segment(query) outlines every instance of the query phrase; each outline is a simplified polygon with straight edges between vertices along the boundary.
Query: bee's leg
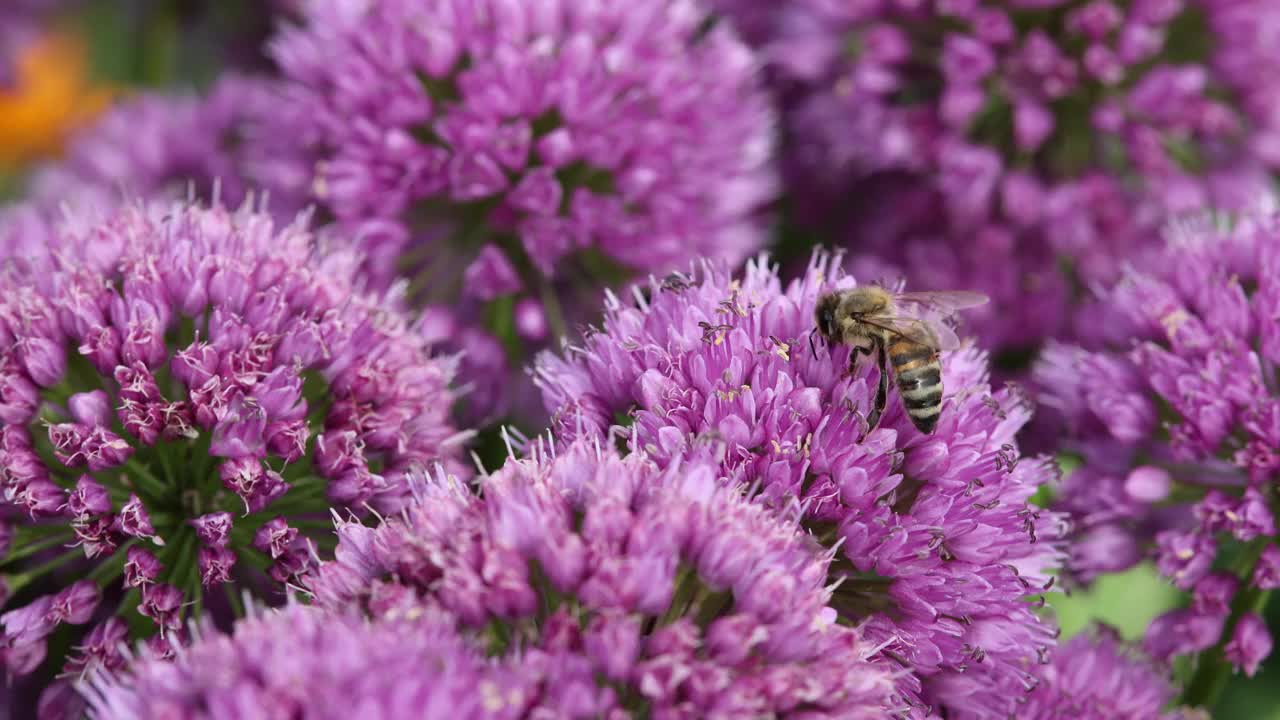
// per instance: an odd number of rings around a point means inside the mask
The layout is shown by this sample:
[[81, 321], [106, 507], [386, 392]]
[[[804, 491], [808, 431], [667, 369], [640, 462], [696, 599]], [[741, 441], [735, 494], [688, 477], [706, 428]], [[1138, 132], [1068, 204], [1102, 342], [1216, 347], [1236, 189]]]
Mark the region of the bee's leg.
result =
[[882, 343], [877, 342], [875, 347], [879, 369], [879, 381], [873, 409], [868, 418], [868, 434], [877, 427], [887, 403], [888, 371], [886, 353]]
[[846, 372], [847, 377], [852, 377], [858, 366], [860, 356], [865, 355], [869, 356], [873, 351], [874, 347], [862, 347], [855, 344], [851, 346], [849, 358], [849, 363]]

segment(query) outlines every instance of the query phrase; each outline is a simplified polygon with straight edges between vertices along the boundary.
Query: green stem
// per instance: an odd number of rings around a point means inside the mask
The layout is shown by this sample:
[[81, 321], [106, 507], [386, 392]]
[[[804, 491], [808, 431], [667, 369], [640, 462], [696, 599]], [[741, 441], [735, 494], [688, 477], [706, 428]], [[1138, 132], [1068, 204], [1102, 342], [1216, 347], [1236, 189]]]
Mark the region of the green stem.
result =
[[69, 532], [66, 523], [47, 523], [46, 524], [18, 526], [15, 531], [12, 543], [15, 547], [21, 546], [38, 539], [55, 535], [65, 535]]
[[[1232, 602], [1230, 615], [1218, 644], [1201, 655], [1196, 669], [1183, 695], [1183, 703], [1189, 707], [1213, 708], [1225, 687], [1232, 672], [1232, 665], [1225, 657], [1225, 646], [1230, 642], [1239, 620], [1249, 612], [1261, 612], [1265, 607], [1271, 591], [1264, 591], [1252, 586], [1248, 586], [1236, 595]], [[1251, 547], [1239, 563], [1240, 575], [1247, 584], [1252, 577], [1254, 568], [1266, 543], [1260, 542]]]
[[189, 573], [196, 563], [196, 537], [193, 528], [183, 525], [175, 532], [163, 554], [161, 561], [164, 566], [164, 573], [162, 577], [164, 581], [181, 589]]
[[271, 559], [265, 554], [247, 547], [236, 551], [237, 563], [243, 562], [255, 568], [264, 573], [268, 572], [272, 564]]
[[490, 332], [500, 341], [509, 360], [515, 361], [523, 356], [522, 344], [514, 329], [514, 306], [515, 298], [511, 295], [503, 295], [490, 302], [485, 309], [485, 323]]
[[222, 487], [216, 470], [222, 459], [209, 454], [212, 432], [201, 432], [197, 438], [189, 444], [186, 457], [191, 459], [187, 485], [207, 496], [215, 493]]
[[139, 542], [136, 538], [131, 540], [119, 547], [115, 553], [106, 561], [96, 567], [89, 573], [88, 578], [94, 581], [101, 587], [105, 587], [110, 584], [118, 577], [123, 574], [123, 570], [127, 560], [128, 549]]
[[237, 591], [235, 583], [224, 583], [223, 588], [227, 598], [237, 619], [245, 617], [246, 612], [243, 600], [241, 596]]
[[334, 522], [331, 517], [326, 517], [322, 519], [309, 519], [289, 518], [288, 522], [291, 527], [302, 529], [310, 528], [330, 531], [334, 531]]
[[74, 533], [64, 532], [46, 539], [21, 545], [0, 561], [0, 566], [7, 565], [58, 545], [69, 542], [74, 539]]
[[138, 489], [156, 500], [165, 499], [169, 494], [169, 489], [167, 485], [153, 474], [150, 469], [134, 457], [130, 457], [124, 466], [131, 472], [131, 478], [136, 485]]
[[697, 608], [695, 620], [700, 627], [706, 628], [729, 607], [732, 602], [732, 595], [730, 591], [712, 592], [704, 587], [690, 608]]
[[553, 336], [557, 341], [567, 336], [568, 332], [567, 324], [557, 296], [550, 282], [544, 280], [539, 282], [539, 289], [544, 311]]
[[174, 532], [179, 522], [185, 518], [181, 515], [167, 512], [150, 512], [149, 517], [158, 534], [162, 529], [166, 532], [161, 536]]
[[16, 593], [32, 581], [83, 555], [83, 553], [79, 548], [75, 548], [39, 566], [23, 573], [9, 577], [9, 589], [11, 593]]
[[332, 395], [326, 392], [325, 394], [320, 396], [318, 400], [313, 402], [309, 401], [309, 408], [306, 423], [309, 428], [324, 427], [326, 418], [332, 407]]
[[[445, 263], [435, 262], [422, 269], [417, 266], [439, 252], [442, 245], [468, 258], [474, 258], [482, 245], [495, 233], [490, 224], [490, 215], [499, 202], [492, 198], [442, 210], [441, 216], [452, 225], [451, 232], [442, 242], [423, 243], [408, 252], [401, 261], [401, 267], [405, 270], [417, 273], [411, 278], [407, 295], [414, 299], [426, 292], [429, 297], [440, 298], [453, 296], [453, 287], [463, 280], [462, 273], [450, 273], [445, 275], [450, 288], [446, 293], [429, 292], [445, 267]], [[434, 214], [432, 207], [422, 208], [429, 218]]]
[[[182, 586], [184, 590], [194, 603], [191, 616], [198, 618], [203, 615], [203, 601], [204, 587], [201, 581], [198, 563], [192, 563], [187, 570], [187, 574]], [[197, 557], [197, 551], [193, 547], [192, 552], [193, 557]]]
[[318, 488], [305, 488], [300, 491], [292, 491], [266, 508], [262, 513], [256, 514], [254, 518], [261, 518], [261, 522], [265, 522], [276, 516], [285, 516], [315, 512], [323, 512], [330, 506], [325, 497], [326, 487]]
[[165, 443], [155, 448], [154, 453], [159, 461], [165, 480], [176, 488], [180, 494], [185, 482], [182, 476], [175, 475], [170, 457], [176, 444], [173, 443]]
[[677, 576], [671, 601], [667, 610], [658, 622], [659, 626], [666, 626], [682, 616], [695, 596], [701, 588], [701, 584], [695, 571], [687, 567], [683, 567]]

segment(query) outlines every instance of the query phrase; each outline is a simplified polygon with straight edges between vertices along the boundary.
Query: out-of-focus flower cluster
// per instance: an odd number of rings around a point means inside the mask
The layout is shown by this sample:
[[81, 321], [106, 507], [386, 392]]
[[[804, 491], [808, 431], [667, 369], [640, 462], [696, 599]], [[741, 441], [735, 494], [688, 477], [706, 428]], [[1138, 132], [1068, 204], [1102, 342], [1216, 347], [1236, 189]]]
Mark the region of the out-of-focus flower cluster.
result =
[[288, 181], [271, 176], [289, 160], [290, 145], [267, 135], [277, 128], [269, 121], [280, 100], [274, 82], [262, 78], [231, 73], [223, 76], [205, 94], [148, 92], [122, 100], [89, 127], [71, 137], [61, 157], [33, 171], [25, 200], [55, 216], [64, 205], [79, 213], [91, 208], [112, 208], [132, 198], [194, 198], [239, 206], [252, 192], [281, 219], [290, 220], [304, 205], [304, 197], [287, 194]]
[[[773, 189], [768, 167], [771, 128], [766, 96], [756, 89], [752, 54], [726, 29], [700, 30], [706, 12], [687, 0], [616, 3], [364, 0], [350, 4], [309, 3], [301, 26], [285, 30], [273, 43], [273, 53], [289, 81], [289, 127], [315, 154], [315, 166], [300, 176], [335, 217], [348, 221], [391, 221], [366, 237], [377, 278], [409, 272], [431, 296], [450, 300], [465, 294], [485, 300], [513, 293], [536, 294], [539, 285], [530, 278], [567, 275], [570, 263], [610, 263], [641, 271], [662, 270], [701, 254], [739, 261], [760, 247], [762, 236], [748, 214]], [[422, 260], [462, 256], [434, 269], [444, 276], [425, 276], [404, 257], [407, 243]]]
[[[285, 76], [285, 103], [279, 110], [282, 132], [268, 134], [272, 142], [292, 140], [306, 162], [277, 163], [276, 181], [295, 183], [282, 191], [308, 192], [348, 230], [368, 256], [367, 276], [383, 283], [405, 276], [412, 299], [444, 306], [461, 327], [477, 327], [504, 340], [508, 364], [523, 365], [522, 344], [535, 349], [590, 315], [579, 308], [598, 306], [601, 287], [627, 281], [634, 272], [664, 271], [703, 255], [738, 262], [762, 247], [764, 226], [753, 213], [775, 191], [771, 161], [772, 118], [750, 51], [726, 28], [705, 29], [706, 10], [690, 0], [653, 0], [625, 3], [364, 0], [349, 4], [308, 3], [300, 25], [282, 30], [271, 49]], [[498, 357], [461, 369], [468, 381], [491, 382]], [[455, 348], [490, 358], [502, 344], [453, 339]], [[484, 401], [483, 393], [469, 399], [481, 417], [507, 409]]]
[[1257, 612], [1268, 590], [1280, 585], [1280, 553], [1275, 546], [1274, 479], [1280, 464], [1280, 402], [1275, 384], [1275, 367], [1280, 358], [1275, 319], [1280, 316], [1280, 224], [1273, 214], [1260, 213], [1227, 220], [1206, 219], [1173, 227], [1166, 248], [1144, 267], [1132, 269], [1102, 297], [1113, 314], [1106, 322], [1126, 341], [1097, 351], [1062, 344], [1050, 347], [1036, 371], [1046, 405], [1061, 415], [1071, 433], [1065, 449], [1077, 454], [1082, 465], [1068, 476], [1057, 493], [1060, 506], [1076, 518], [1077, 532], [1069, 568], [1083, 580], [1124, 568], [1150, 557], [1173, 584], [1194, 593], [1191, 604], [1155, 620], [1148, 632], [1147, 648], [1160, 659], [1219, 647], [1232, 663], [1252, 676], [1273, 643]]
[[[924, 287], [985, 289], [997, 301], [983, 320], [984, 338], [994, 345], [1024, 344], [1061, 333], [1068, 288], [1057, 274], [1056, 258], [1069, 258], [1071, 275], [1085, 283], [1112, 279], [1122, 260], [1151, 242], [1166, 213], [1249, 204], [1280, 162], [1277, 74], [1273, 37], [1280, 7], [1256, 0], [945, 0], [927, 3], [886, 0], [867, 2], [721, 0], [717, 5], [753, 40], [772, 67], [786, 126], [788, 185], [800, 216], [824, 228], [846, 231], [865, 268], [893, 266]], [[846, 200], [852, 185], [872, 194], [862, 202]]]
[[280, 229], [261, 213], [160, 204], [126, 206], [98, 220], [69, 217], [24, 254], [5, 257], [0, 275], [0, 489], [3, 494], [4, 596], [13, 600], [1, 618], [4, 669], [15, 676], [34, 671], [45, 658], [46, 641], [61, 625], [103, 620], [65, 669], [69, 672], [117, 649], [125, 631], [111, 611], [96, 611], [105, 590], [125, 618], [136, 619], [133, 638], [157, 632], [162, 643], [224, 583], [261, 590], [292, 581], [312, 565], [331, 538], [313, 544], [307, 536], [326, 528], [331, 505], [394, 512], [409, 498], [408, 472], [432, 462], [449, 461], [461, 451], [449, 420], [451, 362], [434, 359], [391, 297], [362, 292], [353, 282], [357, 255], [327, 249], [304, 228], [306, 218]]
[[[603, 433], [617, 418], [634, 417], [630, 442], [664, 462], [674, 462], [699, 446], [724, 443], [723, 472], [756, 486], [759, 501], [771, 504], [801, 503], [803, 524], [838, 556], [832, 568], [833, 606], [905, 667], [902, 693], [918, 705], [933, 705], [965, 717], [1012, 712], [1053, 645], [1056, 632], [1037, 615], [1033, 600], [1052, 585], [1050, 573], [1060, 560], [1061, 517], [1027, 504], [1035, 490], [1056, 475], [1046, 458], [1020, 458], [1013, 435], [1030, 415], [1022, 398], [1008, 390], [993, 391], [987, 384], [985, 355], [969, 347], [947, 354], [943, 360], [944, 412], [935, 433], [926, 437], [912, 427], [894, 391], [879, 427], [867, 432], [876, 380], [865, 365], [848, 374], [848, 347], [810, 348], [814, 306], [820, 294], [854, 285], [831, 258], [818, 257], [801, 278], [786, 286], [764, 262], [751, 262], [741, 279], [713, 267], [651, 284], [648, 297], [632, 304], [611, 303], [603, 327], [563, 359], [545, 354], [538, 365], [539, 381], [562, 433]], [[923, 682], [923, 695], [914, 698], [908, 685]]]
[[1136, 720], [1192, 720], [1195, 716], [1186, 711], [1161, 712], [1172, 701], [1174, 692], [1164, 672], [1123, 646], [1110, 628], [1103, 628], [1092, 637], [1082, 634], [1063, 644], [1054, 655], [1051, 664], [1041, 671], [1043, 682], [1029, 693], [1026, 705], [1020, 709], [1018, 717], [1063, 720], [1078, 718], [1082, 720], [1105, 720], [1109, 718], [1126, 718]]

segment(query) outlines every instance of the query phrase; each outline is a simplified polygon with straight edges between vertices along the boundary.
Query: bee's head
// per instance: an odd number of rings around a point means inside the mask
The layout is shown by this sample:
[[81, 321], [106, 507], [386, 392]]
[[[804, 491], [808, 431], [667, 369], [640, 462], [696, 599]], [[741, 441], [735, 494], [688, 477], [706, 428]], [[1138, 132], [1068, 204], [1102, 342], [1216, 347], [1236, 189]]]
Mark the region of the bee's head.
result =
[[836, 313], [839, 303], [839, 296], [834, 293], [829, 293], [820, 297], [815, 308], [815, 325], [818, 332], [828, 342], [836, 340]]

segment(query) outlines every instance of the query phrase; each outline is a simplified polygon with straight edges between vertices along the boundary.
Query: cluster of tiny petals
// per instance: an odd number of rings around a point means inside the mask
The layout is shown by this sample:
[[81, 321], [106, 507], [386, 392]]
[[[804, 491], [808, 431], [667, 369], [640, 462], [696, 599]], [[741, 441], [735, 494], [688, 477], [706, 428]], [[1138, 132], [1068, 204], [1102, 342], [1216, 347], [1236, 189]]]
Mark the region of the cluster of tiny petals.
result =
[[80, 690], [89, 700], [89, 717], [102, 720], [172, 717], [217, 720], [298, 717], [333, 720], [353, 716], [391, 720], [444, 716], [501, 720], [518, 716], [494, 710], [493, 703], [526, 692], [520, 678], [506, 668], [495, 666], [466, 645], [441, 616], [371, 622], [351, 613], [324, 613], [295, 603], [277, 611], [261, 611], [238, 623], [229, 635], [207, 627], [177, 648], [143, 649], [127, 667], [118, 662], [102, 666], [86, 677]]
[[[1229, 659], [1250, 674], [1272, 646], [1264, 625], [1236, 612], [1233, 601], [1248, 585], [1263, 590], [1276, 586], [1276, 522], [1272, 508], [1280, 437], [1280, 397], [1272, 379], [1280, 350], [1273, 324], [1280, 309], [1280, 288], [1274, 279], [1280, 266], [1280, 222], [1267, 213], [1184, 224], [1170, 231], [1167, 248], [1152, 263], [1131, 271], [1102, 297], [1116, 315], [1113, 326], [1126, 341], [1094, 350], [1064, 345], [1051, 346], [1035, 372], [1045, 404], [1059, 413], [1070, 430], [1069, 448], [1084, 461], [1061, 485], [1062, 507], [1074, 516], [1080, 534], [1069, 567], [1081, 580], [1129, 566], [1148, 556], [1174, 585], [1194, 592], [1192, 604], [1156, 619], [1148, 633], [1147, 651], [1160, 659], [1221, 645], [1230, 645]], [[1216, 557], [1239, 545], [1253, 566], [1239, 575], [1214, 570]]]
[[[980, 189], [960, 188], [948, 198], [962, 217], [981, 210], [970, 202], [980, 195], [1003, 196], [1007, 215], [1050, 210], [1108, 171], [1106, 155], [1122, 151], [1126, 170], [1141, 176], [1165, 208], [1186, 210], [1211, 202], [1249, 201], [1263, 170], [1280, 163], [1280, 127], [1275, 119], [1272, 78], [1258, 76], [1259, 67], [1277, 67], [1262, 30], [1276, 9], [1252, 0], [1146, 0], [1125, 5], [1107, 0], [1055, 0], [1045, 3], [970, 0], [922, 5], [895, 0], [842, 7], [818, 0], [778, 4], [776, 34], [766, 52], [772, 62], [794, 76], [817, 81], [843, 102], [871, 104], [884, 114], [871, 137], [845, 139], [842, 144], [879, 149], [882, 156], [858, 160], [863, 169], [936, 167], [946, 173], [948, 163], [988, 169], [978, 175]], [[1110, 147], [1084, 148], [1086, 168], [1080, 186], [1054, 182], [1077, 179], [1055, 167], [1060, 176], [1046, 180], [1014, 164], [1014, 156], [1044, 154], [1051, 163], [1064, 160], [1062, 142], [1081, 132], [1105, 137]], [[1204, 178], [1195, 178], [1177, 149], [1192, 142], [1204, 147]], [[892, 100], [934, 80], [938, 81], [926, 104], [895, 104]], [[1207, 50], [1186, 48], [1188, 25], [1201, 33], [1201, 22], [1209, 33]], [[1055, 30], [1043, 24], [1045, 7], [1065, 11], [1065, 22]], [[932, 66], [920, 69], [920, 49], [936, 51]], [[727, 2], [731, 17], [739, 3]]]
[[810, 347], [814, 305], [821, 294], [854, 285], [833, 260], [818, 256], [804, 276], [785, 288], [765, 262], [751, 263], [739, 280], [715, 268], [654, 282], [633, 306], [612, 301], [602, 327], [564, 357], [542, 355], [535, 370], [561, 433], [605, 434], [618, 416], [631, 414], [633, 443], [660, 462], [673, 462], [702, 446], [724, 444], [723, 473], [758, 487], [759, 501], [784, 507], [799, 502], [804, 521], [823, 542], [840, 545], [832, 576], [842, 581], [831, 604], [875, 642], [884, 642], [925, 683], [923, 700], [962, 716], [1010, 712], [1018, 694], [994, 689], [1033, 684], [1031, 672], [1054, 641], [1055, 631], [1040, 620], [1028, 600], [1048, 587], [1060, 554], [1061, 517], [1027, 505], [1029, 496], [1054, 473], [1043, 459], [1021, 458], [1012, 437], [1030, 415], [1024, 402], [1013, 390], [993, 391], [987, 385], [984, 355], [968, 347], [942, 355], [945, 400], [936, 432], [926, 437], [912, 427], [893, 390], [878, 428], [868, 433], [865, 418], [872, 411], [876, 378], [867, 366], [848, 372], [848, 347]]
[[[795, 525], [725, 484], [709, 457], [661, 469], [639, 454], [625, 457], [586, 441], [567, 446], [554, 458], [536, 452], [529, 460], [513, 459], [483, 482], [483, 500], [444, 475], [427, 479], [410, 511], [376, 529], [341, 521], [336, 560], [322, 565], [307, 581], [321, 608], [359, 607], [376, 617], [396, 617], [427, 609], [452, 614], [475, 642], [519, 670], [530, 691], [512, 711], [512, 717], [612, 717], [624, 707], [647, 707], [654, 717], [807, 717], [876, 718], [894, 710], [894, 668], [855, 631], [835, 624], [825, 583], [828, 558]], [[509, 628], [496, 635], [488, 630], [496, 624]]]
[[[125, 98], [69, 140], [61, 158], [34, 170], [26, 197], [29, 202], [54, 214], [67, 203], [83, 213], [88, 207], [113, 208], [133, 197], [182, 199], [194, 192], [198, 198], [238, 205], [253, 193], [262, 196], [278, 218], [291, 218], [303, 205], [303, 197], [289, 191], [296, 180], [284, 173], [288, 144], [267, 135], [275, 126], [265, 122], [279, 102], [274, 83], [262, 78], [231, 73], [223, 76], [205, 93], [147, 93]], [[139, 137], [151, 139], [146, 143], [136, 142]]]
[[[269, 576], [288, 583], [314, 565], [317, 549], [287, 520], [290, 514], [324, 512], [333, 505], [396, 511], [410, 496], [408, 477], [420, 465], [456, 462], [458, 435], [449, 424], [451, 362], [434, 358], [392, 298], [364, 292], [352, 280], [358, 259], [345, 251], [327, 252], [305, 228], [305, 218], [283, 229], [256, 211], [155, 204], [124, 207], [92, 222], [67, 218], [40, 255], [7, 257], [0, 273], [0, 493], [17, 518], [16, 533], [46, 533], [62, 524], [67, 545], [100, 569], [93, 575], [104, 588], [117, 581], [139, 592], [137, 610], [165, 635], [180, 628], [194, 594], [244, 575], [236, 560], [256, 552]], [[44, 623], [81, 622], [79, 613], [58, 612], [57, 596], [48, 596], [0, 616], [7, 669], [20, 675], [35, 668], [24, 659], [43, 652], [44, 628], [27, 617], [52, 601]]]
[[[1272, 31], [1280, 12], [1274, 4], [1258, 0], [1049, 0], [1041, 3], [1004, 0], [829, 2], [825, 0], [720, 0], [715, 4], [740, 27], [776, 71], [788, 141], [783, 160], [807, 196], [828, 196], [830, 207], [812, 212], [824, 223], [832, 208], [848, 212], [849, 182], [872, 186], [893, 176], [910, 175], [937, 200], [929, 209], [938, 222], [902, 238], [875, 238], [860, 222], [846, 232], [853, 250], [889, 259], [917, 285], [934, 289], [980, 287], [995, 299], [992, 314], [975, 313], [986, 341], [1007, 345], [1057, 336], [1066, 328], [1049, 315], [1022, 311], [1027, 296], [1049, 311], [1069, 299], [1052, 281], [1054, 252], [1071, 257], [1073, 271], [1087, 282], [1112, 280], [1119, 263], [1153, 244], [1163, 215], [1213, 207], [1244, 208], [1280, 163], [1280, 118]], [[852, 212], [883, 225], [879, 206], [870, 202]], [[977, 253], [979, 265], [964, 262], [974, 246], [996, 254]], [[942, 274], [937, 285], [915, 279]], [[1026, 325], [1044, 329], [1039, 338]]]
[[[281, 31], [271, 50], [290, 84], [285, 114], [315, 158], [313, 192], [340, 220], [361, 222], [374, 218], [395, 221], [399, 229], [364, 235], [387, 262], [373, 273], [394, 273], [396, 256], [407, 242], [437, 245], [428, 254], [452, 259], [460, 252], [467, 267], [463, 292], [485, 299], [521, 288], [511, 250], [483, 242], [496, 235], [511, 237], [537, 273], [555, 275], [568, 255], [589, 248], [626, 267], [649, 271], [685, 262], [699, 253], [742, 260], [764, 240], [750, 214], [773, 190], [769, 164], [771, 127], [767, 99], [758, 86], [751, 52], [724, 27], [701, 32], [706, 13], [689, 0], [645, 0], [630, 3], [362, 0], [352, 3], [307, 2], [301, 25]], [[475, 232], [477, 222], [488, 231], [477, 241]], [[389, 232], [398, 238], [385, 253]]]
[[1176, 710], [1164, 711], [1174, 694], [1169, 679], [1157, 665], [1124, 645], [1110, 628], [1101, 628], [1096, 632], [1080, 634], [1063, 644], [1054, 652], [1051, 663], [1040, 670], [1040, 683], [1029, 695], [1018, 717], [1051, 719], [1106, 720], [1172, 720], [1188, 716]]

